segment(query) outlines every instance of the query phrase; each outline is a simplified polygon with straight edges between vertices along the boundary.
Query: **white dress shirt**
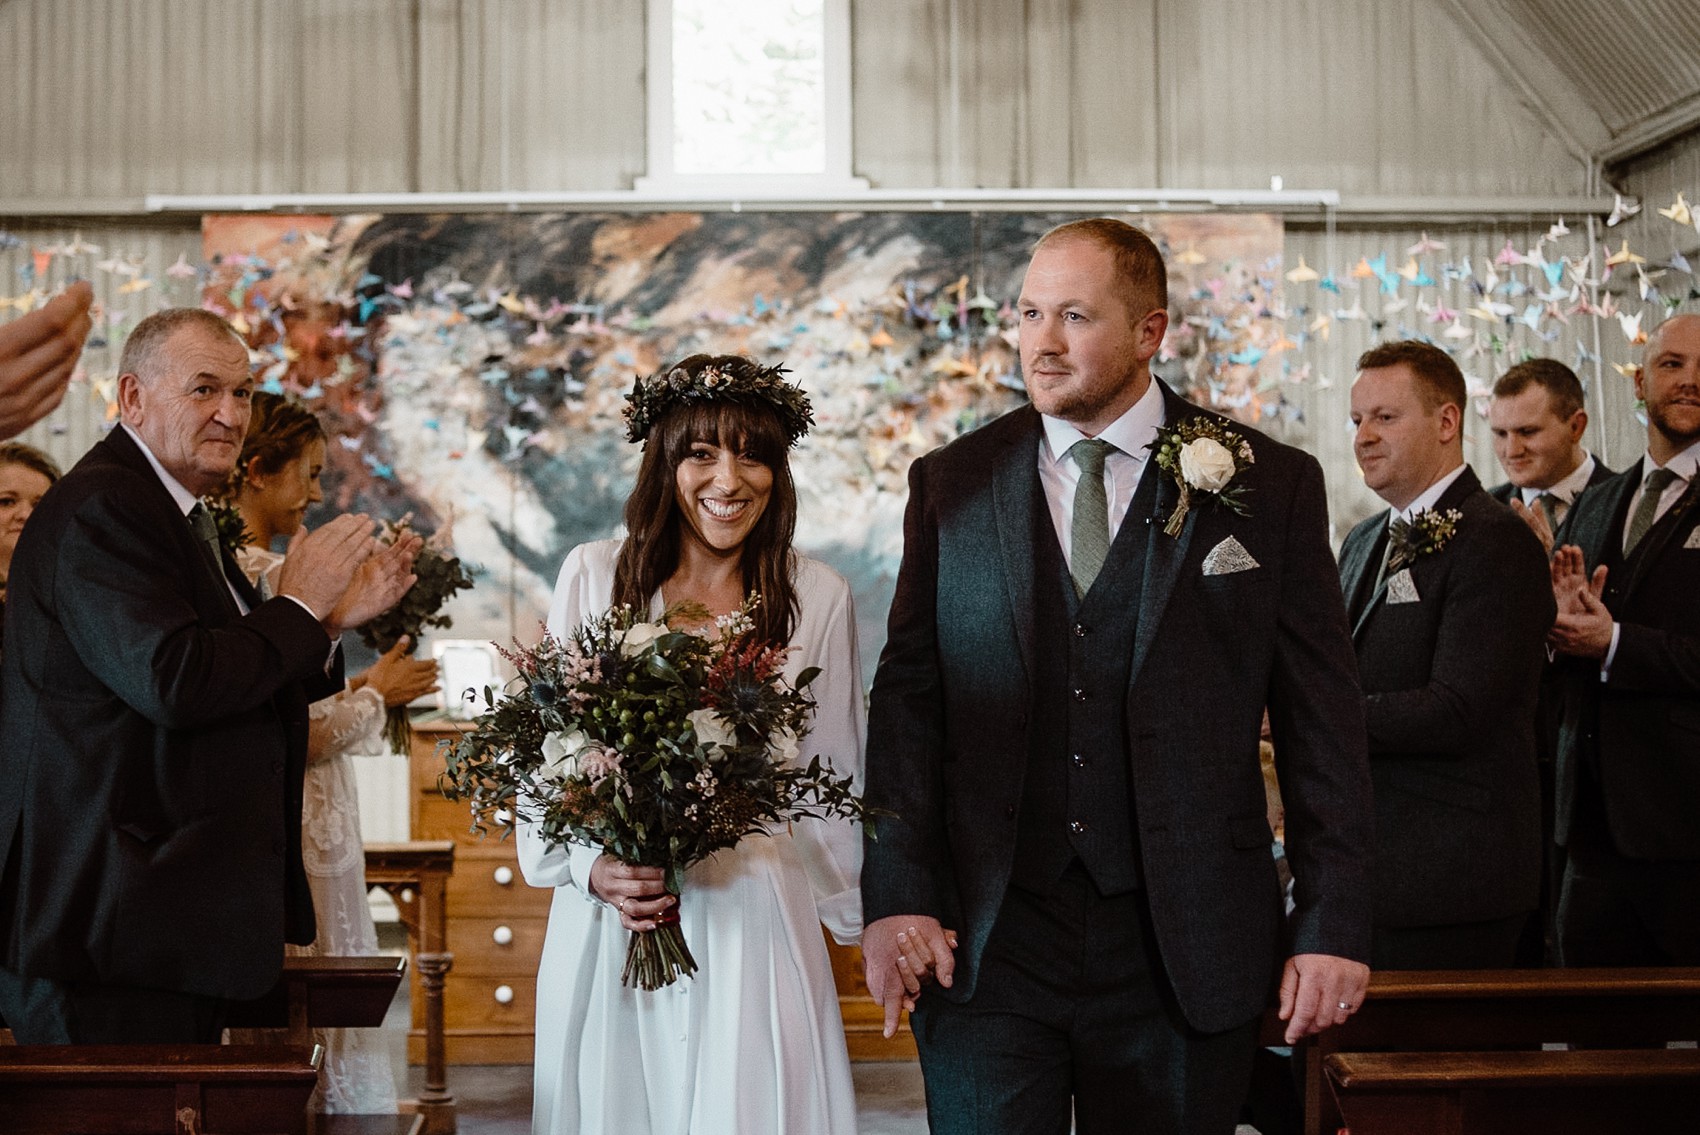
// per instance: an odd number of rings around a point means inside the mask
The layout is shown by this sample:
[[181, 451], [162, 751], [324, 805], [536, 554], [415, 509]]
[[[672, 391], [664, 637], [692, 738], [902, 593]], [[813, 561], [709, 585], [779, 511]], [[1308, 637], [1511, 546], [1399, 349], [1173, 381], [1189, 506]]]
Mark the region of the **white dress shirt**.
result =
[[[1106, 494], [1109, 505], [1109, 540], [1113, 543], [1128, 510], [1164, 418], [1163, 395], [1156, 381], [1152, 380], [1144, 394], [1127, 411], [1096, 436], [1116, 447], [1105, 459]], [[1067, 451], [1086, 436], [1076, 427], [1060, 419], [1042, 415], [1043, 437], [1038, 454], [1038, 470], [1051, 516], [1066, 563], [1072, 557], [1072, 519], [1075, 491], [1081, 472]]]
[[1591, 453], [1587, 453], [1577, 468], [1560, 480], [1547, 488], [1522, 487], [1517, 490], [1522, 502], [1530, 509], [1538, 508], [1537, 501], [1543, 494], [1550, 494], [1556, 499], [1553, 514], [1555, 523], [1561, 523], [1578, 496], [1587, 486], [1598, 464]]
[[1468, 466], [1461, 464], [1434, 482], [1403, 509], [1389, 507], [1389, 523], [1396, 519], [1410, 522], [1416, 513], [1433, 508], [1444, 493], [1463, 473]]

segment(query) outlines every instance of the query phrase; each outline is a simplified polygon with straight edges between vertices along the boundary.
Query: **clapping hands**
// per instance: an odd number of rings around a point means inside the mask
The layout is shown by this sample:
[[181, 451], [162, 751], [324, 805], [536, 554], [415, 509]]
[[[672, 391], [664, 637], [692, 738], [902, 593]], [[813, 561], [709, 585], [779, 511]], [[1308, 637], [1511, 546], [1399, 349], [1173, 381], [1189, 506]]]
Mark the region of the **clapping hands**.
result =
[[1558, 611], [1556, 619], [1548, 634], [1548, 643], [1554, 651], [1580, 657], [1603, 659], [1610, 650], [1614, 621], [1602, 598], [1609, 569], [1601, 565], [1589, 576], [1581, 549], [1573, 545], [1567, 545], [1554, 552], [1550, 567], [1551, 580]]
[[395, 604], [415, 581], [411, 565], [423, 542], [413, 534], [402, 535], [393, 544], [383, 545], [373, 537], [373, 520], [362, 514], [346, 514], [309, 533], [303, 528], [291, 539], [277, 583], [278, 593], [298, 600], [315, 614], [333, 639], [349, 628], [359, 626]]

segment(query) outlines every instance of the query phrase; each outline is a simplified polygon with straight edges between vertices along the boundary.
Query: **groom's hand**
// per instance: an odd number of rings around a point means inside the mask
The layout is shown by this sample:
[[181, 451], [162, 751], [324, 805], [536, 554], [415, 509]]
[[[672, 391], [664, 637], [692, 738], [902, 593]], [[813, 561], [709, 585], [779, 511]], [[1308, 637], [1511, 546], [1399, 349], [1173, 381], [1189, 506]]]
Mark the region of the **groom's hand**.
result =
[[947, 989], [953, 982], [955, 934], [942, 928], [937, 919], [922, 915], [896, 915], [878, 920], [865, 928], [862, 943], [866, 981], [870, 994], [885, 1009], [884, 1036], [889, 1038], [895, 1034], [902, 1010], [913, 1008], [922, 981], [931, 974]]
[[1349, 959], [1323, 954], [1300, 954], [1287, 958], [1280, 986], [1278, 1016], [1288, 1023], [1284, 1041], [1291, 1046], [1301, 1039], [1343, 1022], [1361, 1006], [1366, 994], [1370, 971], [1368, 966]]

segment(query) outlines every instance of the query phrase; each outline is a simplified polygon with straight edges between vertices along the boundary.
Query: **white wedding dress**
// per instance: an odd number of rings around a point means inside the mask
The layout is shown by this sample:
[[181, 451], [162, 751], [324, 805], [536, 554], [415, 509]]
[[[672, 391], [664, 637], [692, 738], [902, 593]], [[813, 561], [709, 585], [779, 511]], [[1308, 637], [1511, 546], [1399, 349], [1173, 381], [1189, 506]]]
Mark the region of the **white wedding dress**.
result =
[[[351, 757], [387, 751], [381, 732], [387, 709], [378, 691], [365, 687], [313, 702], [309, 708], [308, 764], [305, 776], [301, 850], [314, 904], [317, 938], [309, 947], [285, 946], [291, 956], [374, 956], [380, 951], [368, 902], [356, 780]], [[398, 1107], [389, 1041], [380, 1029], [315, 1029], [314, 1041], [326, 1049], [313, 1109], [333, 1113], [394, 1113]], [[269, 596], [283, 556], [250, 545], [235, 555], [245, 573]]]
[[[686, 871], [680, 904], [681, 928], [698, 966], [697, 974], [653, 993], [624, 987], [620, 979], [629, 937], [615, 911], [588, 894], [589, 872], [598, 848], [550, 849], [523, 823], [518, 832], [519, 863], [529, 884], [556, 888], [538, 975], [533, 1135], [733, 1135], [854, 1135], [856, 1123], [853, 1089], [841, 1018], [821, 924], [843, 945], [860, 939], [861, 827], [845, 821], [805, 820], [769, 837], [751, 837]], [[813, 665], [823, 669], [809, 688], [817, 703], [815, 722], [801, 749], [805, 759], [818, 753], [838, 772], [861, 779], [863, 728], [861, 677], [850, 592], [844, 580], [824, 564], [798, 556], [796, 572], [800, 609], [787, 676]], [[562, 566], [547, 624], [559, 638], [609, 606], [618, 542], [604, 541], [576, 547]]]

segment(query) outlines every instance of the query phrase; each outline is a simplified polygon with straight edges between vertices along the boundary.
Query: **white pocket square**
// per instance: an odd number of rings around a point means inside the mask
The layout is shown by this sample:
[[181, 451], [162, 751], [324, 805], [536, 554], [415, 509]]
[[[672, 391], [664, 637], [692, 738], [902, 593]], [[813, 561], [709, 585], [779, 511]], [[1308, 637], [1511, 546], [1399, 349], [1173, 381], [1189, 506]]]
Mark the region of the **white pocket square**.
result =
[[1700, 549], [1700, 527], [1696, 527], [1691, 532], [1682, 546], [1684, 550], [1696, 549]]
[[1230, 536], [1219, 543], [1206, 555], [1202, 563], [1202, 571], [1205, 576], [1224, 575], [1256, 569], [1261, 566], [1234, 537]]
[[1420, 602], [1420, 598], [1409, 568], [1400, 570], [1386, 581], [1386, 601], [1390, 604], [1399, 604]]

